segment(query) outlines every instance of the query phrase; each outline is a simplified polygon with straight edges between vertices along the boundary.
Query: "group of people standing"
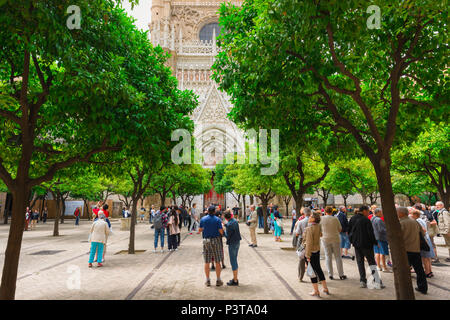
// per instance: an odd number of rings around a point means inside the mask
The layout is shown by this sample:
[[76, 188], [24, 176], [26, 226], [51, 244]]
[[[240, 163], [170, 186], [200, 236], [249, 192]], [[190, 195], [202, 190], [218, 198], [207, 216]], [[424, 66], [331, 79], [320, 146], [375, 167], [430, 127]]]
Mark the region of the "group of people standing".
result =
[[46, 206], [42, 213], [42, 217], [40, 214], [38, 210], [36, 210], [32, 211], [28, 206], [26, 209], [25, 216], [25, 220], [24, 231], [34, 230], [36, 228], [36, 224], [39, 223], [39, 218], [41, 217], [41, 221], [45, 224], [47, 220], [48, 211]]
[[[322, 283], [324, 293], [329, 294], [324, 274], [320, 265], [320, 249], [323, 248], [329, 279], [334, 280], [332, 260], [334, 256], [338, 271], [339, 279], [344, 280], [348, 278], [344, 275], [342, 259], [347, 258], [356, 259], [360, 278], [360, 288], [367, 288], [367, 282], [365, 260], [367, 260], [373, 281], [372, 286], [377, 289], [383, 289], [384, 287], [378, 272], [391, 272], [392, 263], [388, 260], [389, 254], [389, 246], [382, 208], [361, 206], [348, 221], [345, 207], [340, 207], [338, 212], [334, 211], [332, 207], [326, 207], [323, 216], [320, 210], [314, 211], [306, 207], [301, 209], [301, 215], [297, 220], [294, 226], [293, 243], [297, 248], [297, 253], [299, 257], [298, 278], [302, 282], [307, 266], [311, 266], [310, 275], [313, 288], [311, 295], [320, 296], [317, 283]], [[431, 226], [437, 225], [440, 233], [444, 238], [448, 247], [450, 243], [449, 239], [450, 217], [449, 213], [444, 207], [442, 202], [437, 202], [433, 211], [427, 212], [427, 208], [421, 204], [417, 204], [413, 207], [404, 207], [396, 206], [397, 214], [402, 230], [402, 234], [407, 253], [408, 261], [417, 276], [417, 291], [426, 294], [428, 289], [427, 278], [434, 277], [431, 270], [432, 258], [437, 258], [436, 248], [429, 232]], [[349, 257], [348, 252], [352, 244], [354, 248], [355, 257]], [[450, 257], [445, 260], [450, 262]]]

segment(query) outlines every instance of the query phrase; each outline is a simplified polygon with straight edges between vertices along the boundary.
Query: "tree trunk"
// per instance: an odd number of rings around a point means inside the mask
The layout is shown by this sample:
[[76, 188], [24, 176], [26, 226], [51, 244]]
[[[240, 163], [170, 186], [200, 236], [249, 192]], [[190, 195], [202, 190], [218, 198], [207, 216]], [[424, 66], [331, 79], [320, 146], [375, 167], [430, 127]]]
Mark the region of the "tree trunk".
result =
[[244, 221], [246, 221], [247, 217], [246, 208], [246, 201], [245, 197], [247, 196], [243, 195], [243, 208], [240, 218], [244, 217]]
[[344, 205], [347, 209], [347, 201], [348, 195], [344, 196], [343, 194], [342, 196], [344, 201]]
[[13, 201], [12, 210], [12, 216], [4, 262], [0, 290], [0, 300], [14, 300], [16, 287], [17, 275], [21, 246], [25, 223], [25, 211], [29, 198], [30, 190], [25, 183], [20, 183], [17, 187], [18, 192], [12, 192]]
[[132, 209], [130, 225], [130, 236], [129, 243], [128, 254], [135, 254], [135, 229], [137, 213], [137, 208], [138, 198], [133, 197], [132, 200]]
[[163, 193], [159, 193], [161, 201], [161, 206], [165, 206], [166, 194], [164, 191]]
[[296, 206], [297, 213], [298, 212], [300, 212], [301, 208], [302, 210], [303, 204], [303, 194], [304, 193], [300, 194], [293, 195]]
[[440, 189], [439, 192], [439, 196], [441, 200], [444, 204], [444, 206], [445, 208], [449, 208], [450, 204], [450, 192], [446, 192], [442, 189]]
[[[60, 197], [58, 193], [56, 196], [56, 214], [54, 222], [54, 225], [53, 236], [59, 236], [59, 222], [61, 211], [61, 206]], [[54, 197], [55, 199], [55, 196]]]
[[250, 195], [250, 203], [251, 205], [254, 204], [254, 196], [252, 195]]
[[11, 202], [15, 203], [11, 193], [11, 196], [7, 196], [5, 204], [4, 213], [4, 224], [8, 224], [9, 210], [9, 209], [11, 206]]
[[382, 163], [373, 163], [376, 173], [379, 189], [381, 196], [381, 201], [387, 230], [388, 240], [391, 248], [394, 277], [394, 281], [396, 292], [396, 298], [399, 300], [415, 300], [411, 279], [411, 274], [409, 270], [409, 266], [401, 227], [396, 211], [390, 172], [390, 159], [382, 159]]
[[267, 223], [267, 213], [268, 201], [267, 197], [260, 197], [262, 205], [263, 212], [264, 232], [266, 234], [270, 233], [269, 232], [269, 227]]
[[65, 202], [66, 198], [61, 194], [61, 223], [64, 224], [65, 211], [66, 205], [65, 207]]

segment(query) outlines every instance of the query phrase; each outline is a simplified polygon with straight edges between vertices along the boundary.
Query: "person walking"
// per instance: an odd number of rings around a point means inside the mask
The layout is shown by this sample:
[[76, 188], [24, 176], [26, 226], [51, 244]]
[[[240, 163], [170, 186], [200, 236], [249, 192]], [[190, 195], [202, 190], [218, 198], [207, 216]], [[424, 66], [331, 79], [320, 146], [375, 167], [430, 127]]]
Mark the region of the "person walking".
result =
[[420, 234], [425, 235], [425, 234], [420, 225], [414, 220], [408, 217], [409, 213], [408, 209], [404, 207], [397, 207], [397, 215], [399, 219], [402, 231], [403, 237], [404, 242], [409, 264], [413, 267], [417, 277], [417, 286], [415, 290], [420, 292], [423, 294], [427, 294], [428, 286], [425, 272], [423, 268], [420, 252]]
[[91, 267], [94, 260], [95, 255], [97, 254], [97, 267], [101, 267], [103, 266], [102, 262], [104, 245], [106, 244], [109, 233], [109, 229], [108, 225], [105, 221], [106, 217], [102, 211], [98, 211], [98, 220], [94, 221], [91, 227], [89, 241], [91, 242], [91, 246], [88, 266]]
[[303, 277], [305, 273], [306, 269], [305, 249], [303, 240], [305, 231], [308, 226], [309, 219], [312, 213], [310, 208], [305, 207], [301, 209], [301, 213], [303, 214], [304, 218], [299, 221], [295, 230], [294, 231], [297, 237], [297, 251], [299, 256], [298, 273], [298, 278], [300, 282], [303, 282]]
[[330, 293], [327, 286], [324, 274], [320, 265], [320, 239], [322, 235], [320, 224], [321, 218], [320, 214], [314, 212], [310, 217], [308, 222], [308, 226], [305, 231], [304, 236], [302, 239], [305, 250], [305, 254], [304, 254], [308, 264], [310, 264], [315, 274], [311, 279], [313, 290], [309, 295], [320, 297], [320, 293], [318, 287], [318, 282], [320, 281], [323, 288], [323, 292], [329, 295]]
[[340, 280], [344, 280], [348, 278], [344, 275], [342, 259], [340, 249], [340, 233], [342, 229], [341, 223], [337, 217], [333, 215], [333, 207], [327, 206], [325, 209], [325, 216], [321, 217], [320, 225], [322, 230], [323, 236], [321, 240], [323, 248], [325, 252], [325, 259], [329, 278], [332, 280], [334, 279], [333, 275], [333, 271], [332, 256], [334, 255], [339, 276]]
[[32, 212], [30, 208], [28, 207], [26, 208], [25, 217], [25, 222], [24, 231], [28, 231], [28, 227], [30, 223], [30, 221], [32, 217]]
[[[229, 256], [233, 274], [233, 279], [226, 283], [229, 286], [239, 286], [238, 275], [238, 265], [237, 258], [240, 245], [241, 236], [238, 222], [231, 216], [233, 215], [229, 212], [224, 213], [225, 220], [228, 222], [225, 224], [226, 230], [225, 234], [226, 238], [226, 243], [228, 246]], [[256, 221], [255, 226], [256, 228]]]
[[247, 224], [249, 228], [251, 240], [251, 244], [248, 245], [251, 247], [257, 247], [256, 229], [258, 221], [258, 215], [256, 210], [255, 209], [255, 205], [251, 205], [250, 208], [250, 215]]
[[386, 257], [389, 256], [389, 249], [387, 235], [387, 231], [385, 223], [382, 218], [383, 216], [382, 209], [377, 207], [374, 211], [373, 216], [371, 221], [373, 228], [375, 237], [377, 241], [377, 245], [374, 245], [375, 260], [377, 265], [378, 271], [390, 272], [386, 264]]
[[161, 206], [160, 209], [155, 214], [153, 218], [153, 226], [155, 231], [154, 236], [154, 250], [155, 254], [157, 252], [158, 244], [158, 240], [160, 237], [161, 253], [165, 252], [164, 251], [164, 246], [165, 230], [167, 226], [168, 222], [167, 208], [165, 206]]
[[217, 278], [216, 282], [216, 286], [222, 286], [224, 282], [220, 279], [221, 271], [221, 267], [220, 263], [223, 259], [223, 252], [221, 248], [221, 237], [224, 233], [221, 219], [216, 216], [214, 206], [210, 206], [207, 211], [209, 213], [201, 219], [199, 231], [202, 233], [203, 243], [204, 273], [205, 272], [206, 279], [205, 286], [211, 286], [210, 275], [210, 264], [213, 260], [216, 266], [215, 269]]
[[180, 223], [179, 212], [178, 208], [176, 209], [172, 209], [170, 213], [170, 216], [168, 222], [168, 229], [169, 233], [168, 242], [168, 247], [169, 251], [177, 251], [178, 243], [177, 235], [180, 233], [179, 225]]
[[450, 214], [446, 209], [443, 202], [442, 201], [438, 201], [435, 205], [437, 213], [437, 218], [438, 224], [439, 234], [444, 237], [445, 243], [448, 250], [448, 254], [449, 256], [445, 260], [446, 262], [450, 262]]
[[[360, 276], [360, 288], [367, 288], [367, 283], [366, 272], [364, 263], [364, 259], [367, 259], [371, 272], [375, 279], [380, 279], [375, 260], [373, 246], [378, 244], [374, 234], [372, 223], [368, 218], [369, 212], [369, 208], [366, 206], [361, 206], [356, 214], [349, 220], [349, 238], [351, 243], [355, 249], [356, 259]], [[376, 287], [381, 289], [385, 287], [380, 280]]]

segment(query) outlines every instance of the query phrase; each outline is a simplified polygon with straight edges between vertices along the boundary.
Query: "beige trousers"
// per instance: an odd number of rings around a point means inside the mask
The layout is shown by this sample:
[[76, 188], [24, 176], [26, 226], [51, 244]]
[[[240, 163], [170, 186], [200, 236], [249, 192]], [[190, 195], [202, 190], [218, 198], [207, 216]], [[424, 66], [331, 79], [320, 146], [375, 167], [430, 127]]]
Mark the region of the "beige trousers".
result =
[[251, 239], [251, 243], [254, 245], [257, 245], [256, 232], [256, 228], [249, 228], [250, 232]]

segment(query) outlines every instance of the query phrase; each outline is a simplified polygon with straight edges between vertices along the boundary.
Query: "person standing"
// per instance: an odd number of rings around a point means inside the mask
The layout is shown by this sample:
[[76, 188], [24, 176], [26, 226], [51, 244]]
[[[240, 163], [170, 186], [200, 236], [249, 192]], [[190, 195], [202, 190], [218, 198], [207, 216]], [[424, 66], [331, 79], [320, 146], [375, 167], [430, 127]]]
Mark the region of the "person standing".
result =
[[258, 221], [258, 215], [256, 210], [255, 209], [255, 205], [251, 205], [250, 208], [250, 217], [247, 223], [248, 224], [250, 233], [251, 241], [250, 247], [257, 247], [256, 229]]
[[160, 238], [161, 252], [162, 254], [164, 251], [164, 243], [165, 231], [168, 222], [167, 209], [165, 206], [161, 206], [159, 210], [155, 213], [153, 220], [153, 226], [155, 231], [154, 236], [154, 250], [155, 254], [157, 252], [158, 244], [158, 238]]
[[77, 226], [79, 225], [80, 213], [80, 209], [81, 208], [77, 207], [74, 212], [75, 220], [75, 225]]
[[377, 207], [374, 211], [373, 216], [371, 222], [374, 230], [374, 234], [378, 244], [373, 247], [374, 248], [375, 258], [378, 270], [378, 271], [389, 272], [388, 268], [386, 264], [386, 258], [389, 254], [389, 249], [388, 245], [387, 232], [385, 223], [382, 218], [383, 216], [382, 209]]
[[425, 222], [426, 217], [424, 218], [421, 217], [421, 212], [418, 210], [414, 210], [410, 213], [409, 217], [419, 223], [424, 233], [425, 233], [424, 238], [427, 243], [429, 247], [429, 250], [425, 250], [421, 249], [420, 252], [425, 273], [427, 278], [430, 278], [434, 276], [432, 272], [432, 270], [431, 259], [435, 257], [433, 247], [431, 241], [431, 240], [428, 234], [427, 225], [426, 220]]
[[296, 223], [297, 221], [296, 211], [295, 208], [293, 208], [292, 213], [292, 224], [291, 228], [290, 235], [293, 235], [293, 231]]
[[232, 211], [235, 219], [238, 220], [239, 220], [239, 211], [241, 210], [238, 204], [236, 204], [235, 207], [232, 208]]
[[295, 233], [297, 237], [297, 250], [300, 254], [299, 253], [298, 276], [299, 282], [303, 282], [303, 277], [305, 273], [306, 268], [305, 267], [306, 263], [305, 254], [305, 249], [303, 245], [304, 243], [303, 239], [304, 237], [304, 233], [308, 225], [309, 219], [311, 215], [311, 209], [306, 207], [301, 209], [301, 213], [303, 214], [304, 218], [299, 221], [295, 230]]
[[28, 227], [30, 223], [30, 221], [32, 217], [32, 212], [29, 207], [26, 208], [25, 217], [25, 222], [24, 231], [28, 231]]
[[168, 230], [169, 234], [168, 239], [168, 247], [169, 251], [177, 251], [178, 243], [177, 235], [180, 233], [179, 224], [180, 224], [179, 213], [179, 209], [177, 208], [178, 209], [173, 209], [171, 210], [169, 219], [168, 224]]
[[327, 206], [325, 209], [325, 216], [322, 217], [320, 223], [322, 230], [323, 236], [321, 240], [322, 242], [322, 246], [325, 252], [325, 257], [327, 268], [328, 273], [330, 280], [333, 280], [333, 273], [332, 256], [334, 255], [338, 271], [339, 277], [342, 281], [348, 278], [344, 275], [342, 259], [340, 251], [340, 233], [342, 229], [341, 223], [338, 218], [333, 215], [333, 207]]
[[151, 208], [149, 216], [149, 223], [152, 223], [154, 215], [155, 215], [156, 211], [154, 207], [154, 205], [152, 205]]
[[184, 215], [183, 211], [184, 212], [182, 207], [176, 207], [176, 212], [178, 219], [178, 231], [176, 236], [177, 240], [177, 248], [180, 247], [181, 243], [181, 231], [183, 224], [184, 219], [185, 219]]
[[48, 215], [48, 211], [47, 207], [45, 207], [42, 215], [43, 219], [42, 220], [44, 224], [46, 223]]
[[273, 206], [273, 211], [271, 215], [273, 221], [274, 227], [274, 233], [275, 241], [279, 242], [283, 241], [281, 240], [282, 228], [282, 219], [280, 214], [278, 210], [277, 211], [277, 206]]
[[323, 288], [323, 292], [329, 295], [330, 293], [327, 287], [325, 277], [320, 265], [320, 239], [322, 235], [321, 228], [319, 224], [321, 220], [321, 216], [317, 213], [313, 213], [313, 214], [309, 219], [308, 226], [305, 231], [303, 239], [303, 243], [305, 250], [305, 257], [308, 263], [310, 263], [315, 273], [315, 277], [311, 277], [311, 281], [313, 286], [313, 290], [309, 295], [320, 297], [318, 286], [318, 281], [320, 281]]
[[409, 264], [413, 267], [417, 277], [417, 286], [415, 290], [420, 292], [423, 294], [427, 294], [428, 286], [425, 272], [423, 268], [422, 263], [420, 252], [420, 234], [425, 235], [425, 234], [420, 225], [414, 220], [408, 217], [409, 213], [408, 209], [404, 207], [397, 207], [397, 215], [399, 219], [401, 227], [407, 255]]
[[224, 233], [221, 219], [216, 216], [215, 211], [216, 211], [214, 206], [210, 206], [208, 209], [208, 215], [204, 216], [200, 221], [200, 226], [199, 230], [202, 234], [203, 240], [203, 247], [204, 269], [206, 279], [205, 286], [211, 286], [210, 275], [210, 264], [213, 260], [215, 263], [215, 269], [217, 278], [216, 282], [216, 286], [222, 286], [224, 282], [220, 279], [221, 271], [221, 267], [220, 263], [223, 259], [223, 251], [221, 247], [222, 240], [221, 237]]
[[348, 220], [346, 210], [347, 212], [347, 210], [345, 206], [341, 206], [336, 216], [341, 224], [342, 229], [340, 233], [340, 240], [341, 254], [342, 258], [350, 258], [354, 261], [354, 256], [350, 257], [348, 253], [349, 248], [350, 249], [351, 245], [349, 240], [348, 231]]
[[237, 258], [240, 245], [241, 236], [238, 223], [232, 216], [230, 212], [225, 212], [224, 216], [227, 223], [225, 224], [226, 230], [225, 237], [226, 235], [226, 244], [228, 245], [230, 261], [233, 273], [233, 279], [226, 283], [229, 286], [239, 286], [238, 275], [238, 265]]
[[[360, 276], [360, 288], [367, 288], [367, 283], [366, 272], [364, 263], [364, 259], [367, 259], [372, 274], [376, 279], [380, 279], [377, 268], [374, 255], [373, 246], [378, 244], [374, 234], [372, 223], [368, 218], [369, 212], [369, 208], [366, 206], [361, 206], [356, 214], [349, 220], [349, 236], [351, 244], [353, 245], [355, 249], [356, 259]], [[381, 289], [385, 287], [380, 280], [379, 287]]]
[[438, 201], [435, 205], [437, 213], [437, 217], [439, 233], [444, 237], [445, 243], [447, 247], [449, 256], [445, 260], [446, 262], [450, 262], [450, 215], [449, 213], [444, 206], [444, 204], [442, 201]]
[[97, 252], [97, 267], [102, 267], [103, 249], [105, 244], [106, 244], [109, 233], [109, 229], [108, 225], [105, 220], [106, 217], [102, 211], [98, 211], [98, 220], [94, 221], [90, 230], [90, 238], [91, 246], [89, 260], [89, 267], [91, 267], [94, 260], [94, 256], [95, 256]]
[[258, 224], [258, 228], [264, 228], [264, 223], [263, 210], [261, 202], [260, 205], [259, 203], [257, 208]]

